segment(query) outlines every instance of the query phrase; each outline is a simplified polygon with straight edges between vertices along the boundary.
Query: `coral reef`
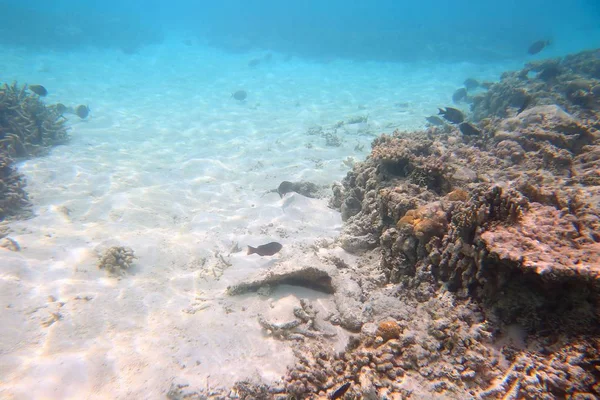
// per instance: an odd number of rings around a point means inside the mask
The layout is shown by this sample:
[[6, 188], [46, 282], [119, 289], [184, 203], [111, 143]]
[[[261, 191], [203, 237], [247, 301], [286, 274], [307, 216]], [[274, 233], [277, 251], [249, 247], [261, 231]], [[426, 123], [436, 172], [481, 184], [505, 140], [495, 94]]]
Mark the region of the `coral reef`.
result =
[[120, 276], [124, 274], [132, 265], [135, 258], [134, 252], [131, 248], [119, 246], [113, 246], [108, 248], [99, 259], [98, 264], [98, 268], [107, 270], [110, 274]]
[[598, 113], [600, 109], [600, 48], [560, 58], [531, 62], [519, 71], [503, 73], [500, 83], [493, 84], [487, 92], [473, 97], [473, 116], [478, 120], [492, 116], [504, 118], [515, 114], [520, 108], [538, 105], [557, 105], [581, 119], [598, 120]]
[[15, 83], [11, 85], [4, 84], [0, 91], [0, 220], [17, 215], [28, 205], [27, 195], [24, 189], [25, 183], [23, 177], [13, 168], [13, 157], [23, 157], [40, 155], [51, 146], [65, 142], [68, 138], [64, 122], [56, 108], [45, 106], [38, 96], [28, 93], [26, 85], [21, 87]]
[[600, 78], [600, 50], [527, 65], [522, 71], [504, 74], [501, 82], [474, 98], [473, 113], [482, 134], [466, 136], [455, 126], [430, 127], [424, 132], [397, 132], [374, 139], [371, 154], [364, 162], [355, 163], [341, 184], [335, 184], [330, 205], [340, 210], [345, 224], [337, 244], [353, 255], [349, 258], [324, 257], [322, 262], [339, 270], [330, 274], [338, 313], [328, 319], [354, 333], [344, 351], [336, 354], [325, 340], [296, 335], [295, 329], [311, 319], [300, 319], [281, 326], [262, 320], [259, 324], [283, 339], [292, 339], [297, 359], [282, 381], [271, 385], [250, 381], [240, 382], [233, 390], [205, 395], [210, 398], [313, 399], [455, 398], [494, 399], [590, 399], [600, 397], [600, 152], [598, 85]]
[[[460, 336], [461, 342], [473, 345], [468, 354], [476, 359], [477, 370], [457, 371], [457, 379], [429, 386], [429, 392], [444, 392], [446, 396], [490, 398], [558, 398], [577, 395], [590, 398], [600, 395], [597, 362], [599, 338], [600, 258], [600, 146], [596, 101], [580, 102], [582, 95], [594, 96], [598, 69], [598, 50], [526, 68], [514, 74], [505, 74], [502, 81], [476, 99], [473, 110], [484, 133], [478, 138], [464, 137], [454, 128], [429, 128], [427, 132], [398, 132], [375, 140], [370, 158], [356, 165], [340, 185], [335, 185], [331, 205], [340, 209], [346, 225], [338, 243], [347, 250], [357, 254], [376, 247], [381, 254], [381, 266], [387, 280], [420, 304], [427, 304], [443, 293], [479, 310], [486, 322], [481, 337]], [[348, 392], [353, 396], [379, 398], [396, 390], [400, 396], [411, 396], [397, 387], [405, 380], [373, 375], [379, 387], [370, 392], [365, 389], [361, 372], [387, 368], [378, 362], [347, 373], [355, 382]], [[441, 335], [432, 339], [438, 348], [425, 348], [423, 354], [435, 355], [451, 366], [454, 359], [438, 351], [445, 346]], [[318, 393], [329, 388], [306, 384], [292, 393]], [[440, 374], [448, 368], [427, 362], [419, 370]], [[450, 320], [461, 311], [439, 307]], [[518, 340], [506, 341], [512, 329], [520, 332]], [[343, 355], [351, 366], [357, 350]], [[362, 338], [358, 348], [368, 347], [372, 341]], [[380, 338], [383, 347], [395, 341]], [[526, 78], [534, 69], [539, 73], [535, 78]]]
[[24, 207], [28, 205], [27, 196], [24, 187], [24, 179], [22, 175], [18, 173], [12, 165], [12, 159], [7, 155], [0, 151], [0, 220], [3, 220], [8, 217], [16, 214]]
[[0, 145], [3, 152], [11, 156], [23, 157], [41, 154], [51, 146], [66, 142], [68, 138], [65, 126], [65, 121], [55, 107], [48, 107], [40, 100], [39, 96], [30, 94], [27, 90], [27, 85], [20, 87], [15, 83], [11, 85], [5, 84], [0, 90]]

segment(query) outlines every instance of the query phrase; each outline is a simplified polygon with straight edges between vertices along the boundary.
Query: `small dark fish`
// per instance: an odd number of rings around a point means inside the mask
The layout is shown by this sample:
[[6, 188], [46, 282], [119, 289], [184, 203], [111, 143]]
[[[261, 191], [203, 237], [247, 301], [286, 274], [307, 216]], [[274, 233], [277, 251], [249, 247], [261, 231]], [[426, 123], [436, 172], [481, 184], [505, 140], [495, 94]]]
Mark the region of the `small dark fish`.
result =
[[68, 107], [61, 103], [57, 103], [55, 107], [57, 112], [62, 115], [63, 114], [68, 110]]
[[260, 256], [271, 256], [277, 253], [282, 249], [282, 245], [277, 242], [272, 242], [256, 247], [248, 246], [247, 255], [256, 254]]
[[40, 85], [29, 85], [29, 90], [38, 95], [42, 97], [46, 96], [48, 93], [47, 89], [44, 86]]
[[472, 78], [467, 78], [463, 83], [466, 89], [470, 91], [471, 90], [473, 90], [479, 87], [480, 85], [480, 84], [476, 79]]
[[351, 386], [351, 382], [347, 382], [330, 395], [330, 399], [333, 400], [339, 399], [339, 398], [343, 397], [350, 387]]
[[438, 115], [442, 115], [443, 118], [452, 123], [458, 124], [464, 121], [464, 114], [459, 110], [454, 108], [448, 107], [444, 108], [446, 109], [439, 108], [439, 112]]
[[465, 88], [460, 88], [455, 91], [452, 97], [453, 102], [456, 103], [463, 101], [467, 96], [467, 89]]
[[428, 116], [430, 117], [426, 117], [426, 121], [430, 124], [434, 126], [440, 126], [445, 125], [445, 122], [440, 118], [436, 116]]
[[519, 108], [516, 114], [517, 116], [521, 113], [531, 104], [532, 100], [532, 96], [528, 95], [523, 99], [523, 102], [521, 106]]
[[75, 114], [81, 118], [81, 119], [85, 119], [89, 114], [90, 109], [89, 108], [87, 105], [78, 105], [75, 110]]
[[475, 126], [468, 122], [464, 122], [459, 125], [459, 128], [463, 135], [468, 136], [480, 136], [482, 132], [477, 128]]
[[248, 64], [249, 67], [255, 67], [259, 65], [261, 61], [260, 59], [253, 59], [249, 61]]
[[319, 195], [319, 186], [311, 182], [305, 181], [296, 182], [282, 181], [278, 188], [270, 191], [269, 193], [276, 192], [283, 198], [286, 194], [294, 192], [306, 197], [313, 198], [317, 198]]
[[246, 99], [247, 97], [247, 92], [243, 90], [238, 90], [232, 94], [232, 97], [239, 101], [242, 101]]
[[548, 40], [539, 40], [530, 45], [528, 49], [528, 54], [532, 55], [536, 54], [542, 51], [546, 46], [550, 45], [551, 42]]
[[279, 186], [277, 189], [277, 193], [279, 194], [281, 198], [286, 194], [291, 192], [295, 192], [296, 185], [292, 182], [287, 181], [283, 181]]

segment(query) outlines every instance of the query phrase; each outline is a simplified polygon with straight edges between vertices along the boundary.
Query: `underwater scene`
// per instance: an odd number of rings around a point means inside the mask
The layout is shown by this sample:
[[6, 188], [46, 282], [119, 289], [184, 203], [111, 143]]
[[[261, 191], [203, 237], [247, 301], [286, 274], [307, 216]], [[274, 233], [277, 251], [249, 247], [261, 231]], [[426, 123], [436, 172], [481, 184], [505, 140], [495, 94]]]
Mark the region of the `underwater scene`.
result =
[[600, 399], [600, 4], [597, 0], [413, 1], [280, 1], [270, 0], [174, 1], [0, 0], [0, 255], [0, 399], [330, 399]]

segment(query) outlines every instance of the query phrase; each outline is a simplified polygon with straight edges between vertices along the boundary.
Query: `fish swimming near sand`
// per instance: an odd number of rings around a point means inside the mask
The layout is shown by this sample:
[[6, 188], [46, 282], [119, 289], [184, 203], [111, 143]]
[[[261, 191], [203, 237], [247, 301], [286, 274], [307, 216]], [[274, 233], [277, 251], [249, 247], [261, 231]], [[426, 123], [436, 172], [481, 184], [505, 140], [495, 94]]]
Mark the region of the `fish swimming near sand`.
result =
[[47, 89], [44, 86], [40, 85], [29, 85], [28, 87], [30, 91], [42, 97], [46, 96], [48, 93]]
[[233, 98], [239, 101], [242, 101], [246, 99], [247, 97], [247, 92], [243, 90], [239, 90], [235, 92], [232, 95]]
[[462, 101], [467, 98], [467, 89], [465, 88], [458, 88], [453, 94], [452, 99], [454, 103], [457, 103]]
[[303, 196], [310, 198], [315, 198], [319, 197], [319, 193], [320, 187], [312, 182], [302, 181], [298, 182], [282, 181], [276, 190], [275, 188], [267, 193], [273, 193], [275, 192], [279, 194], [280, 198], [282, 198], [288, 193], [297, 193]]
[[87, 105], [80, 105], [75, 108], [75, 114], [81, 118], [81, 119], [85, 119], [89, 114], [90, 109], [89, 108]]
[[247, 255], [256, 254], [260, 256], [271, 256], [277, 253], [282, 249], [282, 245], [277, 242], [272, 242], [256, 247], [248, 246]]
[[444, 108], [440, 108], [438, 109], [439, 111], [438, 115], [440, 115], [445, 119], [450, 122], [455, 124], [459, 124], [463, 122], [465, 118], [464, 119], [464, 114], [459, 110], [454, 108], [448, 107]]
[[546, 47], [552, 43], [548, 40], [539, 40], [530, 45], [528, 49], [528, 54], [532, 55], [536, 54], [540, 52]]
[[292, 182], [286, 181], [281, 182], [281, 183], [277, 189], [277, 192], [280, 196], [282, 199], [284, 195], [291, 192], [295, 192], [296, 190], [296, 184]]
[[462, 134], [466, 136], [480, 136], [482, 133], [479, 129], [472, 124], [468, 122], [464, 122], [459, 125], [459, 128]]
[[430, 117], [426, 117], [426, 121], [430, 124], [434, 126], [441, 126], [445, 125], [445, 122], [440, 118], [436, 116], [428, 116]]

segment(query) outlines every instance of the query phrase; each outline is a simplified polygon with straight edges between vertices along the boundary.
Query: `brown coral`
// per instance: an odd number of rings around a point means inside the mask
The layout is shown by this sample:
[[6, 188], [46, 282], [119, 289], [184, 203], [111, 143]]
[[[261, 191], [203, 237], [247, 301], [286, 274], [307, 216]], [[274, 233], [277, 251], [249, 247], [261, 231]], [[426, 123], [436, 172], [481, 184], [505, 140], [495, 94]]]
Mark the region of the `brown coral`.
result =
[[519, 267], [543, 275], [549, 274], [558, 275], [588, 277], [592, 279], [600, 279], [600, 243], [592, 242], [581, 236], [576, 227], [576, 217], [561, 212], [552, 207], [535, 203], [530, 206], [518, 223], [506, 226], [499, 225], [481, 234], [481, 238], [490, 254], [495, 256], [502, 260], [509, 260], [519, 265]]
[[99, 259], [98, 264], [98, 268], [107, 270], [111, 274], [119, 276], [124, 274], [132, 265], [135, 258], [134, 252], [131, 248], [120, 246], [114, 246], [107, 249]]
[[386, 342], [390, 340], [399, 338], [402, 333], [402, 329], [399, 324], [395, 321], [388, 320], [390, 321], [382, 321], [378, 326], [377, 330], [376, 335], [382, 338]]
[[18, 214], [28, 203], [26, 194], [24, 190], [24, 179], [12, 166], [12, 157], [22, 157], [40, 154], [50, 146], [64, 142], [68, 138], [64, 122], [55, 109], [45, 106], [38, 96], [29, 94], [25, 86], [20, 87], [15, 83], [10, 86], [6, 84], [0, 88], [0, 220]]

